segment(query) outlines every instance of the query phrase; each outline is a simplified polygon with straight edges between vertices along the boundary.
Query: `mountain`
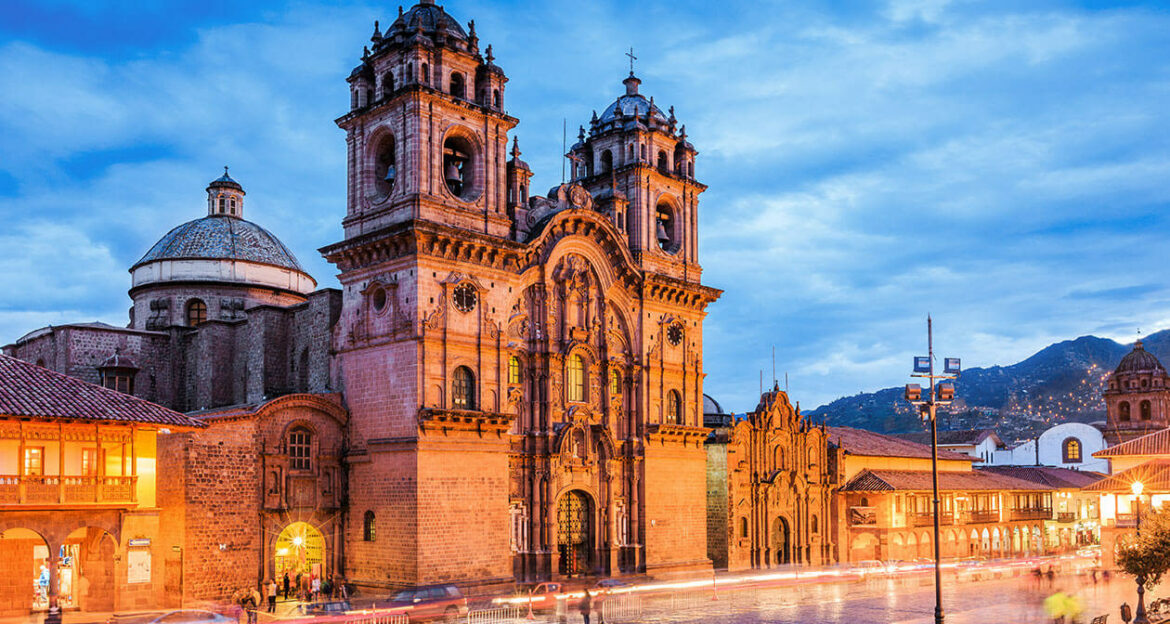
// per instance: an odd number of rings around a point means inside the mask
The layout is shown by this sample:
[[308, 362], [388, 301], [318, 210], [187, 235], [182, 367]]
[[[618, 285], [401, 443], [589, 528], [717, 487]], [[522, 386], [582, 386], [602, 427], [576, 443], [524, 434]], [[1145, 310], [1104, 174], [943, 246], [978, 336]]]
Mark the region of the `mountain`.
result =
[[[1089, 422], [1105, 420], [1105, 406], [1101, 394], [1108, 376], [1132, 347], [1092, 335], [1050, 345], [1015, 365], [965, 369], [956, 383], [956, 401], [948, 408], [939, 410], [939, 429], [995, 428], [1005, 441], [1034, 436], [1051, 425], [1070, 421]], [[830, 424], [852, 426], [884, 433], [919, 431], [924, 429], [916, 409], [902, 398], [903, 388], [897, 387], [840, 398], [809, 413], [813, 416], [826, 419]], [[1143, 338], [1144, 347], [1164, 362], [1170, 361], [1170, 330], [1164, 330]]]

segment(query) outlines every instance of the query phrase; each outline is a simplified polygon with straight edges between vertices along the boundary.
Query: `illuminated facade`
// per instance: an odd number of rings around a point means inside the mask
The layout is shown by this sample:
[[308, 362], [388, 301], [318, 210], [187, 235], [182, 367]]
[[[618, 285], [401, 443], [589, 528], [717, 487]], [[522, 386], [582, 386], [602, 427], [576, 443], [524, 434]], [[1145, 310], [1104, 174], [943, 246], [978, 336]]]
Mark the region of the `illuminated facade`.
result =
[[102, 611], [145, 609], [168, 600], [167, 560], [170, 552], [164, 539], [157, 478], [158, 434], [200, 430], [204, 425], [179, 413], [0, 354], [0, 571], [0, 617], [47, 610], [53, 600], [63, 608]]

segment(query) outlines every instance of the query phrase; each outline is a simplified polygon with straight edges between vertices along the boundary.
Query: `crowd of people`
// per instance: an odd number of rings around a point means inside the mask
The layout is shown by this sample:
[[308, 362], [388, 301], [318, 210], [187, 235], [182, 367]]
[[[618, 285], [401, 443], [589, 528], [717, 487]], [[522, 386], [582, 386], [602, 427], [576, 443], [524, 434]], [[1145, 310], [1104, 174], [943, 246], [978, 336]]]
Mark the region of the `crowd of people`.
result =
[[247, 624], [256, 624], [258, 617], [258, 612], [262, 610], [268, 613], [276, 613], [278, 599], [285, 601], [294, 600], [303, 604], [310, 604], [332, 600], [348, 600], [350, 592], [348, 585], [339, 578], [335, 583], [329, 579], [322, 579], [318, 575], [305, 573], [298, 571], [291, 573], [286, 571], [279, 579], [268, 578], [257, 588], [246, 588], [236, 592], [233, 602], [238, 609], [236, 613], [236, 620], [241, 622], [246, 614]]

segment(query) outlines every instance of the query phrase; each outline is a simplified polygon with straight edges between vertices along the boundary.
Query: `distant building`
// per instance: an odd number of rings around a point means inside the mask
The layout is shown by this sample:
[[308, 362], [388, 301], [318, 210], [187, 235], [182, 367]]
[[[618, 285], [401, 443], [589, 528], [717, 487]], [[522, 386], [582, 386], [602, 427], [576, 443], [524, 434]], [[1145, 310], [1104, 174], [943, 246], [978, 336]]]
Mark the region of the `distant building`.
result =
[[[1002, 451], [1005, 447], [1004, 443], [992, 429], [972, 429], [968, 430], [937, 431], [937, 442], [940, 449], [966, 454], [985, 464], [993, 463], [997, 453]], [[931, 442], [931, 432], [914, 432], [912, 433], [894, 434], [895, 437], [930, 446]]]
[[1140, 481], [1143, 485], [1141, 505], [1143, 510], [1161, 507], [1170, 497], [1170, 429], [1163, 429], [1128, 441], [1095, 453], [1096, 457], [1109, 460], [1113, 473], [1107, 478], [1087, 487], [1086, 490], [1100, 496], [1102, 553], [1107, 565], [1111, 563], [1114, 546], [1120, 536], [1136, 528], [1138, 502], [1132, 490], [1133, 483]]
[[706, 444], [708, 459], [707, 540], [708, 554], [715, 567], [734, 570], [771, 567], [790, 564], [819, 565], [838, 561], [837, 536], [835, 530], [835, 488], [841, 483], [824, 428], [812, 425], [790, 403], [786, 393], [776, 388], [763, 394], [755, 410], [735, 419], [723, 419], [720, 406], [713, 400], [705, 401], [705, 423], [715, 424]]
[[1083, 423], [1069, 422], [1054, 426], [1043, 432], [1038, 438], [1024, 441], [1014, 447], [996, 452], [990, 465], [1001, 466], [1047, 466], [1104, 473], [1109, 471], [1108, 463], [1105, 459], [1095, 458], [1093, 454], [1107, 447], [1105, 436], [1099, 428]]
[[1138, 340], [1130, 353], [1124, 356], [1109, 379], [1103, 394], [1106, 402], [1107, 422], [1104, 432], [1108, 444], [1118, 444], [1170, 426], [1170, 377], [1165, 368], [1153, 354], [1144, 350], [1143, 342]]
[[1082, 489], [1107, 477], [1104, 473], [1047, 466], [991, 466], [978, 468], [982, 471], [1008, 476], [1054, 487], [1052, 516], [1044, 521], [1046, 543], [1051, 547], [1064, 549], [1098, 543], [1100, 538], [1100, 511], [1099, 498], [1095, 493], [1087, 492]]
[[[836, 526], [849, 561], [910, 559], [933, 556], [933, 523], [931, 447], [886, 435], [845, 427], [828, 427], [830, 444], [840, 450], [845, 482], [838, 499], [842, 516]], [[946, 450], [938, 450], [941, 539], [940, 549], [942, 557], [995, 557], [1045, 552], [1044, 522], [1052, 518], [1054, 486], [972, 469], [975, 457]]]

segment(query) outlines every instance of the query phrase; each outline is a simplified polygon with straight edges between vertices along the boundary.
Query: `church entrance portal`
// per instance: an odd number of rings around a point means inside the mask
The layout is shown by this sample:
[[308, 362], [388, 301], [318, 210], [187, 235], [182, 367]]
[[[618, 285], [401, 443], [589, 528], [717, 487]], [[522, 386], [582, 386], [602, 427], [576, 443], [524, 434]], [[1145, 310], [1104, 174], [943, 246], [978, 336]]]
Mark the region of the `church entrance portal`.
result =
[[773, 545], [774, 559], [776, 564], [787, 564], [791, 562], [790, 551], [790, 531], [787, 521], [781, 517], [776, 518], [773, 530]]
[[313, 577], [325, 580], [325, 539], [317, 528], [305, 522], [293, 522], [285, 527], [279, 535], [274, 545], [275, 551], [275, 578], [280, 580], [287, 571], [294, 591], [298, 586], [298, 577], [301, 589], [309, 589]]
[[559, 574], [566, 576], [577, 576], [589, 573], [591, 569], [592, 539], [592, 507], [588, 495], [578, 490], [573, 490], [566, 493], [559, 502], [557, 516], [558, 524]]

